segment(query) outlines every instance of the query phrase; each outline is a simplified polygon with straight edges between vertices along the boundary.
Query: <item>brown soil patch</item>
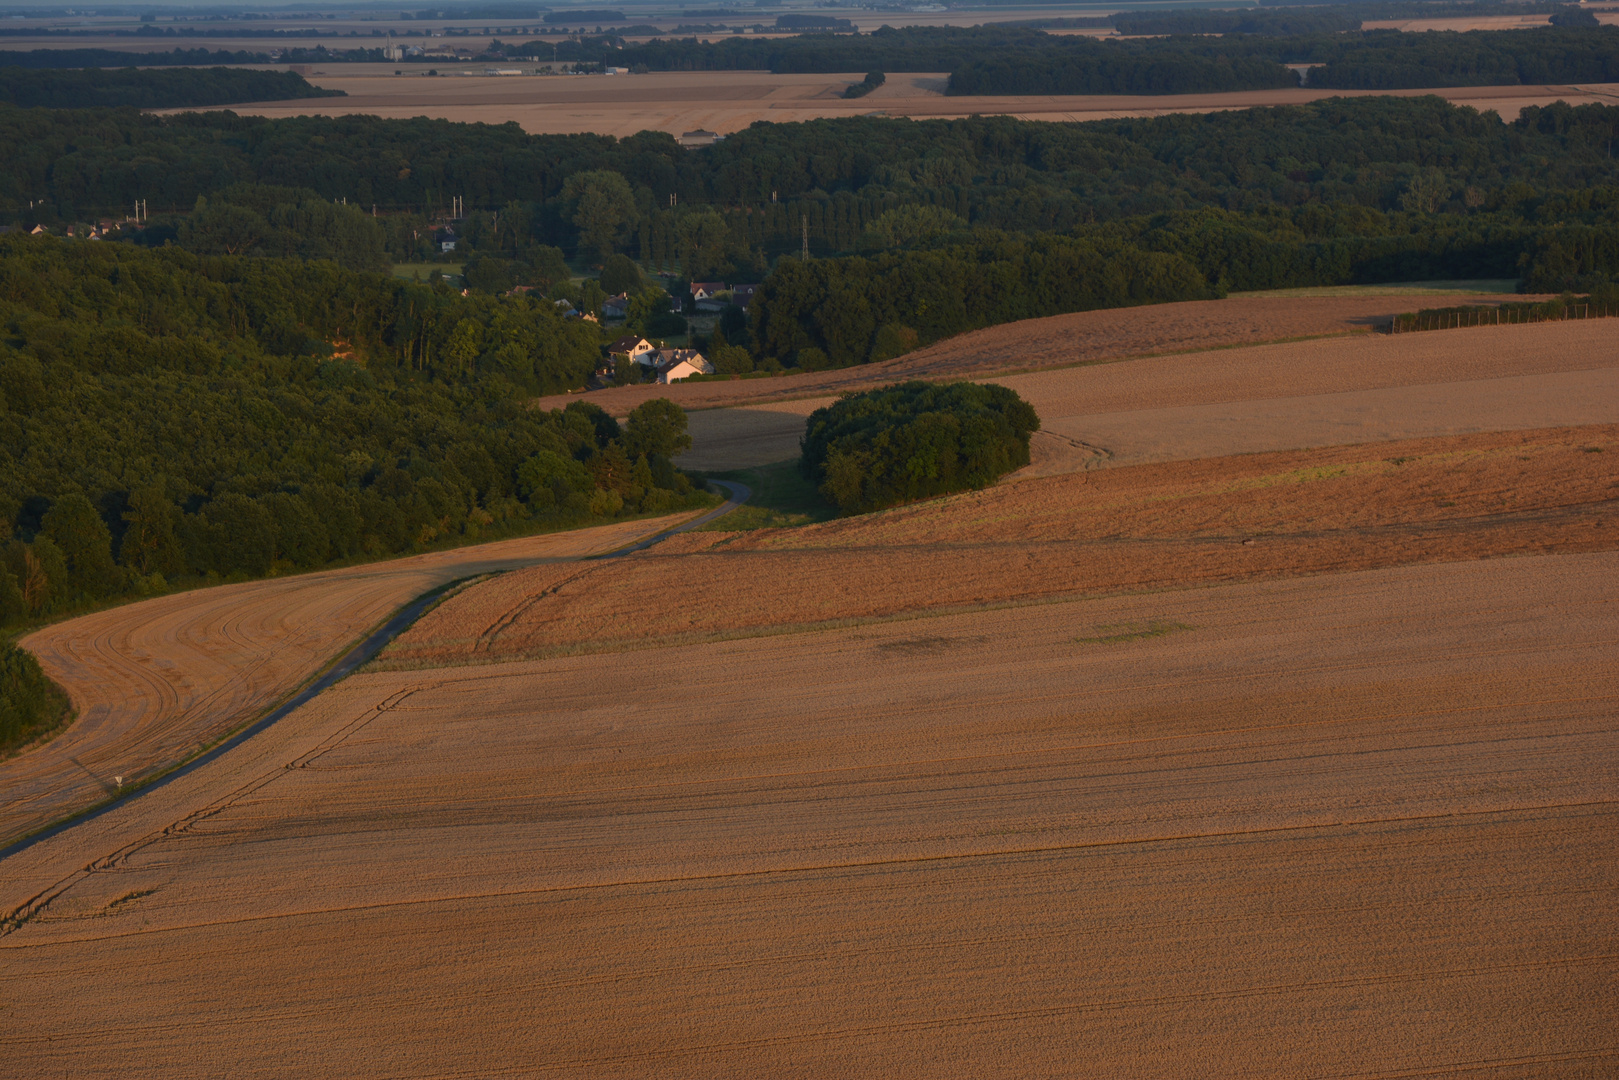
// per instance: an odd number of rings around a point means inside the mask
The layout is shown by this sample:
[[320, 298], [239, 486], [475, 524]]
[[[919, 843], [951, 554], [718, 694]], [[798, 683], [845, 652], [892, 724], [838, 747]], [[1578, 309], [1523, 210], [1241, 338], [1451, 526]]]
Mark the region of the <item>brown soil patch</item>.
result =
[[635, 560], [583, 569], [539, 568], [507, 575], [455, 596], [419, 621], [379, 658], [387, 666], [437, 665], [692, 641], [1063, 597], [1168, 589], [1239, 580], [1534, 553], [1604, 550], [1619, 546], [1619, 489], [1614, 462], [1619, 454], [1619, 425], [1473, 436], [1150, 465], [1026, 481], [861, 517], [798, 528], [687, 535]]
[[0, 845], [116, 792], [118, 775], [125, 785], [141, 782], [204, 748], [294, 690], [350, 644], [413, 598], [455, 579], [544, 562], [566, 561], [624, 545], [677, 519], [658, 519], [510, 540], [319, 573], [205, 589], [139, 602], [49, 626], [20, 641], [37, 656], [47, 674], [67, 689], [79, 718], [54, 740], [0, 764]]
[[[1426, 566], [995, 612], [641, 654], [354, 677], [214, 765], [121, 808], [98, 844], [74, 829], [22, 855], [74, 869], [0, 946], [8, 983], [22, 989], [0, 1035], [9, 1074], [121, 1078], [231, 1076], [895, 1077], [1096, 1075], [1110, 1077], [1499, 1076], [1595, 1079], [1612, 1075], [1611, 1005], [1619, 991], [1619, 783], [1613, 643], [1619, 636], [1619, 555], [1604, 553]], [[7, 859], [4, 901], [20, 889]]]

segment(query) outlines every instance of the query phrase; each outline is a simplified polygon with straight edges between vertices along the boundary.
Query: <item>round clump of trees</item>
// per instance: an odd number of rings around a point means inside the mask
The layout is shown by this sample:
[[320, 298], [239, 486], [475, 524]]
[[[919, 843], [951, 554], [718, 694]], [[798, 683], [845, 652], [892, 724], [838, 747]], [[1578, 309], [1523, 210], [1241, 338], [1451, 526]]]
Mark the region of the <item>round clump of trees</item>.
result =
[[826, 500], [848, 515], [953, 492], [986, 487], [1006, 474], [1029, 463], [1029, 441], [1041, 424], [1032, 406], [1007, 387], [963, 382], [936, 384], [914, 381], [848, 396], [810, 415], [802, 442], [801, 466]]

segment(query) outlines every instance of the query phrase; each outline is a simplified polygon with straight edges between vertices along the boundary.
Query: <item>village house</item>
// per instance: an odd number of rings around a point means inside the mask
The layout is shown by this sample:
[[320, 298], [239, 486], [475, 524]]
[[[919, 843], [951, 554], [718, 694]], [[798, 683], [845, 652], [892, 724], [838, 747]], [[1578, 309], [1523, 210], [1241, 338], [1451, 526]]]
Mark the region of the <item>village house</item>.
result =
[[686, 349], [664, 349], [656, 354], [657, 359], [655, 364], [656, 380], [659, 384], [667, 384], [680, 381], [694, 375], [709, 375], [715, 372], [713, 365], [696, 350]]
[[657, 349], [646, 338], [635, 335], [624, 335], [609, 345], [608, 352], [610, 356], [625, 356], [646, 366], [655, 366]]
[[710, 313], [721, 312], [729, 301], [728, 287], [722, 282], [693, 282], [691, 289], [691, 294], [697, 310]]
[[629, 305], [629, 299], [626, 292], [607, 298], [602, 305], [602, 315], [604, 319], [613, 320], [621, 320], [626, 319]]
[[731, 290], [732, 295], [731, 302], [745, 310], [749, 308], [759, 287], [759, 284], [739, 284], [733, 286]]

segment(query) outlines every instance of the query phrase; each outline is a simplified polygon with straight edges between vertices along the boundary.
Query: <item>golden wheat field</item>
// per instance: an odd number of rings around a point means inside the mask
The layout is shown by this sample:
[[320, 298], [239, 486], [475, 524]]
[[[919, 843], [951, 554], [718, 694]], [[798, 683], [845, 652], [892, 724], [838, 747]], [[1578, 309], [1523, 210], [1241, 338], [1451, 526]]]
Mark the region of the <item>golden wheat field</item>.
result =
[[895, 74], [873, 94], [848, 101], [840, 96], [846, 87], [863, 79], [864, 72], [824, 75], [778, 75], [767, 72], [659, 72], [636, 75], [543, 76], [508, 77], [454, 73], [429, 77], [417, 69], [379, 65], [377, 71], [357, 72], [368, 65], [332, 65], [307, 76], [314, 85], [345, 91], [346, 97], [228, 105], [239, 114], [265, 116], [366, 114], [390, 118], [429, 117], [463, 122], [516, 123], [531, 134], [595, 133], [624, 137], [646, 130], [674, 133], [703, 129], [729, 135], [759, 121], [792, 122], [861, 115], [877, 115], [917, 119], [953, 119], [976, 115], [1008, 115], [1030, 120], [1079, 121], [1208, 112], [1305, 103], [1330, 97], [1379, 95], [1420, 96], [1436, 94], [1456, 104], [1495, 112], [1509, 122], [1530, 105], [1607, 103], [1619, 92], [1619, 84], [1464, 87], [1399, 91], [1350, 91], [1301, 88], [1187, 95], [1004, 96], [946, 97], [948, 73]]
[[1440, 564], [960, 614], [891, 624], [522, 663], [358, 675], [216, 764], [121, 809], [102, 845], [67, 833], [57, 854], [67, 875], [0, 945], [9, 985], [28, 988], [0, 1041], [17, 1075], [134, 1076], [1389, 1076], [1611, 1076], [1615, 971], [1615, 680], [1619, 563], [1612, 552]]
[[[1114, 465], [1556, 425], [1619, 422], [1619, 334], [1604, 320], [1518, 327], [1492, 327], [1396, 336], [1370, 334], [1143, 357], [1125, 363], [1095, 362], [1084, 314], [1018, 324], [1026, 347], [979, 348], [995, 331], [978, 331], [885, 364], [819, 375], [607, 390], [590, 397], [616, 413], [659, 391], [689, 407], [694, 446], [680, 460], [689, 467], [716, 470], [750, 467], [795, 457], [807, 415], [849, 390], [888, 384], [919, 374], [938, 379], [959, 373], [1009, 386], [1034, 405], [1043, 422], [1031, 445], [1032, 464], [1022, 475], [1047, 475]], [[977, 374], [1020, 359], [1046, 366], [1019, 374], [988, 376]]]
[[[1135, 358], [1097, 364], [1078, 315], [942, 343], [913, 362], [1015, 385], [1047, 421], [1030, 470], [983, 490], [798, 528], [688, 533], [617, 561], [574, 559], [627, 541], [635, 527], [443, 554], [436, 569], [402, 562], [184, 596], [157, 621], [138, 604], [52, 627], [33, 647], [98, 642], [95, 665], [53, 669], [77, 696], [102, 693], [104, 730], [181, 731], [210, 692], [237, 709], [288, 684], [432, 582], [529, 563], [450, 592], [373, 663], [219, 756], [73, 827], [0, 855], [0, 968], [6, 984], [0, 1058], [15, 1076], [1140, 1077], [1610, 1077], [1619, 1063], [1608, 1014], [1619, 985], [1619, 414], [1619, 323], [1604, 321], [1384, 336], [1351, 332], [1258, 346], [1158, 331]], [[715, 452], [709, 417], [765, 416], [724, 429], [731, 455], [765, 461], [813, 403], [850, 386], [805, 377], [669, 387], [672, 398], [730, 407], [692, 414], [698, 454]], [[193, 696], [151, 694], [135, 674], [156, 670]], [[225, 672], [264, 665], [258, 688]], [[0, 766], [13, 771], [74, 734]], [[633, 405], [634, 387], [591, 399]], [[217, 644], [235, 626], [260, 643]]]

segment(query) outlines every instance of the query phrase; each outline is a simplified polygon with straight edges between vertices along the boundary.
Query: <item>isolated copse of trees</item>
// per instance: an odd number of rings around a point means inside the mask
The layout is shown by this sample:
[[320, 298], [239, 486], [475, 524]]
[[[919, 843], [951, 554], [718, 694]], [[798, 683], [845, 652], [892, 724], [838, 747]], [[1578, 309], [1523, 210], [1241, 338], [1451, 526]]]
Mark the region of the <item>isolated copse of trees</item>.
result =
[[[701, 500], [668, 459], [681, 447], [685, 415], [663, 402], [641, 406], [626, 429], [589, 402], [545, 413], [527, 405], [533, 393], [578, 385], [599, 359], [594, 325], [563, 321], [549, 302], [472, 296], [309, 261], [223, 257], [27, 237], [3, 237], [0, 248], [0, 459], [0, 622], [60, 613], [114, 597], [160, 591], [176, 578], [252, 576], [673, 509]], [[527, 482], [524, 469], [547, 453], [577, 465], [567, 491]]]
[[1029, 438], [1041, 426], [1034, 409], [1011, 390], [997, 385], [962, 382], [938, 384], [915, 381], [844, 397], [810, 415], [802, 441], [801, 469], [816, 483], [823, 497], [845, 514], [860, 513], [956, 491], [982, 488], [1029, 462]]

